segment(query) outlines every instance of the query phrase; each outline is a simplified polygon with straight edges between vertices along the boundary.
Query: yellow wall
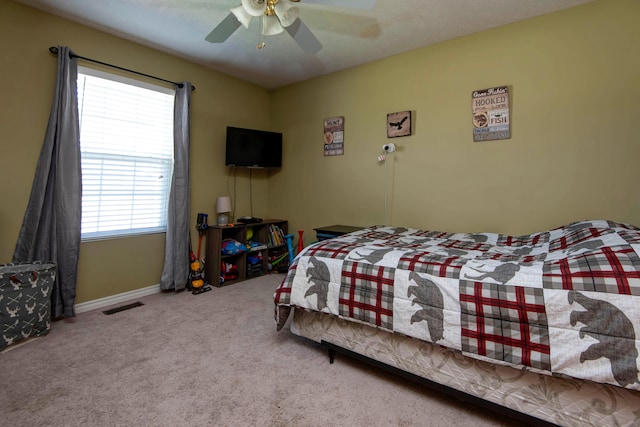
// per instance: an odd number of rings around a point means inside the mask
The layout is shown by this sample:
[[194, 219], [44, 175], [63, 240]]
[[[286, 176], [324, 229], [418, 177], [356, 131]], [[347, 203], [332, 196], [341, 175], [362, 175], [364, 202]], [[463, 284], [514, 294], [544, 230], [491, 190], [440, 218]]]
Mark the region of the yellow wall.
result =
[[[640, 178], [640, 130], [637, 125], [640, 114], [640, 2], [633, 0], [600, 0], [586, 5], [464, 37], [277, 90], [272, 99], [272, 111], [287, 112], [274, 117], [274, 127], [285, 134], [284, 168], [270, 179], [270, 214], [290, 218], [290, 230], [305, 229], [305, 243], [315, 239], [314, 227], [333, 224], [368, 225], [386, 223], [384, 211], [385, 167], [376, 161], [384, 143], [393, 142], [399, 147], [386, 164], [391, 225], [451, 231], [488, 231], [522, 234], [555, 227], [574, 220], [603, 218], [640, 224], [640, 199], [637, 188]], [[503, 85], [511, 86], [512, 139], [476, 143], [472, 142], [471, 94], [474, 90]], [[345, 116], [345, 156], [323, 157], [323, 118]], [[415, 130], [411, 137], [386, 139], [386, 113], [414, 110]]]
[[[228, 168], [224, 167], [224, 138], [227, 125], [265, 129], [270, 127], [268, 115], [245, 114], [245, 105], [252, 105], [258, 111], [268, 111], [270, 94], [263, 89], [183, 60], [13, 2], [2, 0], [0, 4], [0, 38], [3, 42], [3, 53], [0, 57], [0, 74], [5, 85], [0, 102], [0, 178], [0, 263], [10, 262], [28, 200], [36, 165], [46, 128], [55, 81], [56, 57], [47, 51], [50, 46], [67, 45], [77, 54], [175, 81], [189, 80], [197, 87], [192, 97], [191, 146], [191, 214], [194, 225], [197, 212], [209, 212], [211, 224], [215, 222], [215, 197], [227, 193], [227, 176]], [[164, 257], [164, 233], [141, 237], [82, 243], [81, 248], [76, 302], [83, 302], [152, 285], [159, 283]], [[263, 172], [253, 173], [253, 209], [256, 216], [267, 216], [268, 175]], [[248, 215], [250, 210], [248, 174], [240, 169], [237, 175], [237, 215]], [[192, 233], [196, 239], [195, 226]]]
[[[54, 82], [56, 59], [46, 51], [51, 45], [67, 45], [79, 54], [176, 81], [189, 80], [197, 87], [192, 99], [192, 223], [198, 211], [213, 214], [215, 197], [226, 193], [228, 168], [224, 167], [224, 133], [227, 125], [284, 131], [283, 169], [270, 173], [253, 173], [253, 215], [289, 219], [290, 230], [305, 229], [305, 243], [315, 240], [313, 228], [333, 224], [369, 225], [382, 223], [452, 231], [492, 231], [519, 234], [550, 228], [578, 219], [606, 218], [640, 225], [640, 199], [635, 186], [639, 179], [640, 144], [635, 124], [640, 114], [640, 30], [637, 25], [640, 3], [634, 0], [598, 0], [593, 3], [428, 47], [270, 92], [177, 58], [12, 2], [0, 1], [0, 39], [5, 40], [0, 70], [5, 86], [0, 104], [0, 262], [10, 261], [24, 213], [48, 117]], [[87, 243], [81, 245], [77, 302], [83, 302], [159, 283], [163, 260], [164, 234]], [[470, 108], [472, 90], [508, 84], [512, 92], [512, 139], [473, 144]], [[345, 156], [323, 157], [322, 119], [335, 116], [345, 116]], [[386, 140], [386, 113], [414, 110], [414, 136]], [[249, 214], [249, 183], [247, 171], [238, 171], [237, 216]], [[392, 140], [398, 147], [385, 166], [376, 162], [382, 145]], [[253, 111], [278, 111], [277, 115], [244, 114], [245, 105], [253, 105]], [[389, 219], [385, 219], [385, 182], [388, 190]]]

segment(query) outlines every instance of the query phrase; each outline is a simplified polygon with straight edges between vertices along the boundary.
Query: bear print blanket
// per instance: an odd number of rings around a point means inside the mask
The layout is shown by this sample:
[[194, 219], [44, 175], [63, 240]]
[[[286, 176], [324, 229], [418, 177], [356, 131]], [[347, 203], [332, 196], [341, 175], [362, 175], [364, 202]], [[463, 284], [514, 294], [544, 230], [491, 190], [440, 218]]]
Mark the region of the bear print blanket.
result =
[[292, 307], [322, 312], [452, 348], [472, 357], [549, 374], [559, 374], [639, 390], [638, 365], [640, 322], [640, 229], [632, 225], [600, 220], [575, 222], [553, 230], [521, 236], [512, 236], [490, 233], [453, 233], [384, 226], [375, 226], [308, 246], [296, 258], [274, 296], [277, 328], [282, 329]]

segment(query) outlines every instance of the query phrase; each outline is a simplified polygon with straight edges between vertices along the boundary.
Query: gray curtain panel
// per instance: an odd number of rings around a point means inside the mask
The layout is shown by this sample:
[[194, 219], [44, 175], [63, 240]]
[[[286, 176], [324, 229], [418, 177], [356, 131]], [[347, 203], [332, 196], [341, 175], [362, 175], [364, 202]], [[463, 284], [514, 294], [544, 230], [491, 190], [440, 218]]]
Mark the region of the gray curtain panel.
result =
[[76, 294], [77, 271], [81, 234], [81, 200], [82, 192], [79, 129], [77, 101], [77, 61], [68, 47], [58, 46], [58, 59], [57, 82], [49, 120], [34, 179], [32, 189], [13, 257], [13, 262], [51, 261], [57, 264], [57, 274], [52, 294], [51, 316], [54, 318], [75, 316], [74, 306]]
[[161, 289], [179, 291], [186, 287], [189, 275], [190, 264], [189, 259], [189, 240], [190, 236], [189, 221], [190, 197], [189, 166], [190, 142], [190, 102], [192, 85], [188, 82], [183, 82], [176, 86], [176, 91], [174, 111], [174, 164], [169, 201], [164, 264], [160, 285]]

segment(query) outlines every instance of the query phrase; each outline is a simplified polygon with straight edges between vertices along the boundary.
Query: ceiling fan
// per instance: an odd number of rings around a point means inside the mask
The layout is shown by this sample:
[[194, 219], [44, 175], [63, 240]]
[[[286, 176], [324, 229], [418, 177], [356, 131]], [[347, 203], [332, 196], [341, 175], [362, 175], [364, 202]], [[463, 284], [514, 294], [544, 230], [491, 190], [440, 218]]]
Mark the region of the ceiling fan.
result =
[[[247, 29], [253, 17], [260, 17], [260, 34], [267, 36], [279, 34], [286, 30], [304, 51], [309, 54], [316, 54], [322, 47], [321, 43], [299, 17], [299, 10], [295, 4], [301, 0], [242, 0], [240, 5], [231, 9], [229, 15], [206, 36], [205, 40], [211, 43], [221, 43], [225, 41], [242, 25]], [[308, 4], [316, 4], [364, 9], [370, 9], [375, 6], [376, 0], [303, 0]], [[261, 50], [266, 44], [262, 38], [256, 47]]]

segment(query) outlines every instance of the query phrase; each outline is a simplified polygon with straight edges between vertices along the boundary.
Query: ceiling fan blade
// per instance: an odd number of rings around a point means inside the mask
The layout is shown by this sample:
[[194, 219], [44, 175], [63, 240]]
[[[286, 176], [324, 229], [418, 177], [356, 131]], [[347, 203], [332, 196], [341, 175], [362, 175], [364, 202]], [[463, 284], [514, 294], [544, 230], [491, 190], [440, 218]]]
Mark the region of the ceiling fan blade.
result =
[[227, 40], [235, 31], [241, 24], [235, 16], [231, 12], [226, 18], [205, 37], [205, 40], [211, 43], [221, 43]]
[[294, 23], [287, 27], [285, 29], [306, 53], [310, 54], [314, 54], [322, 49], [322, 45], [318, 39], [313, 34], [307, 26], [298, 17]]
[[318, 0], [301, 0], [305, 4], [313, 4], [334, 6], [361, 9], [373, 9], [376, 3], [376, 0]]

